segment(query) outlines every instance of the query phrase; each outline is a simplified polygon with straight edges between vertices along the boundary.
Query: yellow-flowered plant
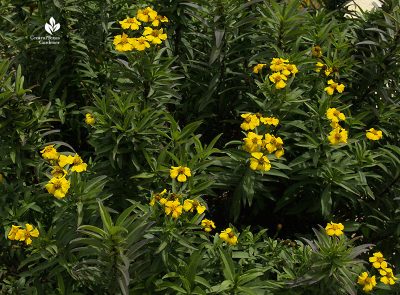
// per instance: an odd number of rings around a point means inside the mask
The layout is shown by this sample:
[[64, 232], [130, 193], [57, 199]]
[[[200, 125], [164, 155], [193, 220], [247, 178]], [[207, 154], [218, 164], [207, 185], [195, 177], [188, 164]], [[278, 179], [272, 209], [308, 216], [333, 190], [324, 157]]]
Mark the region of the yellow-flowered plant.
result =
[[286, 65], [289, 61], [288, 59], [278, 58], [273, 58], [271, 62], [270, 69], [275, 72], [279, 72], [285, 69]]
[[141, 21], [140, 23], [136, 18], [136, 17], [131, 18], [127, 17], [127, 18], [121, 21], [119, 21], [119, 23], [123, 29], [138, 30], [141, 25]]
[[368, 292], [372, 291], [372, 290], [376, 285], [376, 280], [375, 275], [374, 275], [370, 277], [367, 272], [363, 272], [358, 278], [357, 283], [362, 286], [363, 286], [363, 291]]
[[288, 59], [278, 58], [273, 58], [271, 62], [270, 68], [274, 73], [269, 76], [269, 80], [273, 83], [275, 84], [275, 88], [278, 89], [282, 89], [286, 87], [286, 82], [289, 76], [294, 76], [299, 72], [297, 66], [293, 64], [288, 64], [289, 60]]
[[268, 125], [277, 126], [279, 123], [279, 119], [278, 119], [274, 117], [261, 117], [260, 120], [260, 122], [266, 125]]
[[375, 128], [370, 128], [370, 129], [366, 131], [366, 137], [371, 140], [375, 141], [381, 139], [383, 137], [382, 132], [383, 131], [377, 130], [373, 129]]
[[201, 226], [203, 227], [204, 231], [209, 232], [210, 232], [214, 229], [216, 228], [215, 223], [211, 220], [207, 219], [203, 219], [201, 222]]
[[154, 20], [153, 20], [151, 25], [155, 27], [157, 27], [162, 23], [168, 23], [169, 21], [167, 17], [165, 16], [157, 15]]
[[280, 158], [284, 153], [283, 144], [283, 140], [279, 137], [275, 137], [274, 135], [267, 133], [264, 137], [263, 143], [266, 149], [269, 153], [271, 153], [275, 152], [275, 156], [278, 158]]
[[271, 169], [271, 165], [269, 160], [267, 156], [260, 152], [253, 152], [252, 154], [251, 152], [250, 164], [250, 168], [253, 170], [268, 171]]
[[328, 76], [335, 71], [334, 70], [332, 67], [328, 67], [327, 65], [320, 62], [317, 62], [315, 66], [316, 66], [315, 71], [318, 73], [320, 73], [322, 70], [326, 77], [327, 76]]
[[345, 87], [344, 84], [340, 84], [335, 82], [331, 79], [327, 82], [328, 86], [324, 88], [328, 95], [333, 95], [335, 91], [339, 93], [341, 93], [343, 92]]
[[199, 201], [195, 200], [188, 199], [184, 201], [183, 208], [186, 212], [192, 212], [197, 211], [198, 214], [202, 214], [206, 210], [206, 206], [202, 205]]
[[72, 167], [70, 167], [71, 172], [76, 172], [80, 173], [87, 170], [87, 164], [83, 162], [83, 161], [79, 155], [77, 154], [73, 155], [75, 156], [67, 155], [69, 156], [61, 155], [60, 155], [58, 163], [60, 167], [64, 167], [67, 165], [72, 165]]
[[335, 108], [329, 108], [326, 113], [327, 118], [332, 122], [346, 121], [346, 116], [338, 110]]
[[234, 232], [231, 228], [227, 228], [219, 234], [219, 237], [223, 240], [228, 244], [234, 246], [232, 245], [236, 245], [238, 241], [238, 237], [236, 236]]
[[261, 149], [263, 142], [262, 140], [263, 136], [261, 135], [259, 135], [253, 132], [249, 132], [245, 138], [243, 139], [244, 143], [243, 149], [250, 153], [259, 151]]
[[331, 222], [326, 225], [325, 230], [327, 234], [327, 235], [332, 236], [339, 236], [343, 235], [343, 233], [344, 227], [342, 223], [337, 223]]
[[123, 33], [120, 35], [116, 35], [114, 38], [113, 44], [115, 45], [115, 49], [118, 51], [122, 52], [131, 51], [135, 48], [134, 43], [135, 39], [133, 38], [129, 38], [127, 34]]
[[86, 113], [85, 118], [85, 123], [92, 126], [94, 125], [96, 121], [93, 115], [89, 113]]
[[287, 76], [279, 72], [278, 72], [269, 76], [270, 81], [275, 84], [275, 88], [278, 89], [282, 89], [286, 87], [286, 83], [285, 81], [287, 80]]
[[328, 137], [329, 142], [333, 145], [336, 145], [340, 143], [347, 143], [348, 137], [348, 133], [345, 129], [338, 126], [331, 131]]
[[164, 208], [166, 216], [167, 215], [171, 215], [173, 217], [171, 218], [177, 219], [182, 213], [183, 207], [181, 204], [178, 200], [173, 200], [175, 201], [167, 201], [165, 204], [165, 208]]
[[59, 156], [58, 152], [57, 151], [55, 147], [54, 149], [54, 145], [49, 145], [44, 148], [44, 149], [40, 151], [42, 155], [42, 157], [46, 160], [58, 160]]
[[143, 22], [153, 22], [157, 17], [157, 12], [150, 7], [146, 7], [145, 9], [139, 9], [137, 12], [137, 19]]
[[390, 268], [381, 268], [379, 271], [380, 275], [382, 276], [380, 279], [381, 282], [386, 285], [394, 285], [397, 279], [394, 275], [393, 272], [394, 271]]
[[51, 175], [55, 178], [62, 178], [66, 176], [68, 172], [66, 172], [68, 171], [59, 166], [53, 166], [53, 168], [51, 172]]
[[256, 127], [260, 125], [260, 121], [257, 115], [249, 113], [246, 113], [241, 115], [241, 116], [244, 120], [244, 122], [240, 125], [241, 129], [246, 131], [250, 130], [254, 130]]
[[[167, 192], [167, 191], [165, 188], [163, 191], [157, 194], [152, 197], [149, 204], [152, 206], [153, 206], [157, 203], [155, 202], [160, 202], [161, 199], [163, 199], [163, 197]], [[163, 202], [164, 205], [166, 202], [166, 200], [164, 197], [165, 202]]]
[[65, 178], [66, 177], [59, 178], [53, 177], [45, 186], [48, 192], [57, 198], [60, 199], [64, 198], [68, 192], [68, 191], [70, 187], [70, 181]]
[[167, 34], [163, 32], [163, 29], [154, 29], [150, 27], [145, 27], [143, 34], [144, 37], [145, 35], [145, 39], [153, 44], [161, 44], [162, 42], [163, 41], [167, 39]]
[[174, 167], [176, 166], [171, 166], [170, 173], [170, 177], [173, 179], [177, 179], [178, 182], [185, 182], [187, 181], [187, 177], [191, 177], [191, 172], [190, 168], [184, 166], [180, 166]]
[[381, 252], [375, 252], [372, 257], [369, 257], [369, 262], [371, 262], [374, 268], [378, 268], [376, 269], [383, 268], [387, 268], [387, 262], [384, 260], [386, 260]]
[[263, 68], [267, 66], [267, 64], [257, 64], [257, 65], [253, 67], [253, 73], [258, 74]]
[[21, 226], [17, 226], [13, 225], [9, 232], [7, 236], [9, 240], [23, 241], [26, 245], [30, 245], [32, 242], [32, 238], [36, 238], [39, 236], [39, 232], [37, 228], [35, 228], [30, 224], [26, 223], [28, 224], [25, 224], [25, 229], [21, 228]]

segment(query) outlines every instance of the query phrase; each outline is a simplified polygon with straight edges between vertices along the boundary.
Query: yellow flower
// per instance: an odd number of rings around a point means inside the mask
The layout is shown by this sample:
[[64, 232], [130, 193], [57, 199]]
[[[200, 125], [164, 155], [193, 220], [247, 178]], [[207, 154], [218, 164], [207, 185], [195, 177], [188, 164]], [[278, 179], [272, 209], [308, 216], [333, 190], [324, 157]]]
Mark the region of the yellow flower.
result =
[[194, 212], [194, 210], [196, 210], [198, 214], [203, 214], [206, 209], [206, 207], [200, 204], [197, 200], [192, 200], [188, 199], [184, 201], [183, 208], [186, 212]]
[[333, 68], [329, 67], [326, 67], [324, 71], [325, 75], [328, 76], [333, 72]]
[[327, 118], [333, 122], [339, 122], [341, 119], [342, 121], [346, 120], [346, 119], [345, 115], [335, 108], [329, 108], [326, 113]]
[[74, 155], [72, 163], [74, 165], [72, 166], [71, 171], [74, 172], [74, 171], [78, 173], [85, 171], [86, 171], [87, 167], [87, 164], [83, 162], [83, 161], [79, 155], [77, 154]]
[[370, 292], [376, 285], [376, 281], [375, 276], [369, 277], [367, 272], [363, 272], [358, 278], [357, 283], [360, 285], [364, 286], [363, 289], [366, 292]]
[[68, 191], [70, 187], [70, 181], [65, 178], [57, 178], [53, 177], [45, 186], [45, 187], [49, 193], [54, 195], [55, 197], [59, 199], [64, 198]]
[[251, 153], [252, 158], [250, 160], [250, 168], [253, 170], [269, 171], [271, 169], [271, 165], [269, 160], [267, 156], [260, 152], [255, 152]]
[[204, 229], [204, 231], [209, 232], [210, 232], [214, 229], [216, 228], [215, 223], [211, 220], [207, 219], [203, 219], [201, 222], [201, 225]]
[[339, 93], [342, 93], [344, 90], [345, 86], [343, 84], [339, 84], [335, 82], [331, 79], [327, 82], [329, 86], [323, 89], [327, 92], [328, 95], [333, 95], [335, 90]]
[[289, 62], [289, 60], [281, 58], [273, 58], [271, 64], [270, 69], [273, 71], [277, 72], [281, 71], [286, 68], [284, 67], [286, 66], [285, 63]]
[[219, 235], [220, 238], [230, 245], [236, 245], [238, 241], [238, 239], [237, 237], [231, 228], [227, 228], [226, 230], [222, 231]]
[[172, 214], [170, 215], [175, 219], [176, 219], [182, 214], [182, 210], [183, 208], [179, 201], [177, 200], [173, 200], [175, 201], [167, 201], [165, 204], [165, 213], [168, 215]]
[[18, 231], [20, 230], [21, 226], [18, 226], [12, 225], [12, 227], [9, 232], [7, 237], [8, 237], [9, 240], [15, 240], [15, 237]]
[[57, 160], [59, 156], [59, 155], [57, 151], [54, 147], [54, 145], [49, 145], [44, 148], [44, 149], [40, 151], [42, 155], [43, 158], [47, 160]]
[[336, 223], [330, 222], [330, 224], [329, 222], [325, 228], [326, 232], [329, 236], [333, 236], [334, 235], [339, 236], [343, 234], [344, 227], [342, 223]]
[[312, 56], [318, 58], [322, 56], [322, 50], [320, 46], [318, 45], [316, 45], [312, 47], [311, 52]]
[[157, 12], [152, 9], [153, 8], [147, 7], [144, 9], [139, 9], [137, 13], [137, 19], [138, 19], [143, 22], [152, 22], [156, 19], [157, 15]]
[[59, 166], [53, 166], [53, 171], [52, 169], [51, 173], [54, 178], [60, 178], [64, 177], [67, 173], [67, 171], [61, 167]]
[[378, 140], [382, 138], [382, 131], [378, 130], [373, 129], [375, 128], [370, 128], [372, 129], [367, 130], [366, 135], [367, 138], [371, 140]]
[[381, 275], [380, 281], [386, 285], [394, 285], [397, 279], [393, 274], [393, 270], [390, 268], [383, 268], [379, 270], [379, 272]]
[[315, 71], [319, 73], [321, 70], [321, 69], [326, 68], [326, 65], [322, 64], [324, 63], [318, 62], [316, 63], [316, 67]]
[[266, 134], [265, 135], [264, 144], [269, 153], [272, 153], [277, 150], [282, 149], [283, 141], [280, 137], [275, 137], [275, 136], [268, 133]]
[[168, 18], [164, 16], [159, 15], [158, 14], [152, 23], [152, 26], [157, 27], [160, 25], [160, 22], [165, 23], [165, 22], [169, 22]]
[[244, 120], [244, 122], [240, 125], [241, 129], [246, 131], [255, 129], [260, 123], [259, 119], [256, 115], [249, 113], [245, 113], [247, 114], [242, 114], [241, 116]]
[[165, 193], [166, 195], [167, 191], [165, 188], [163, 191], [153, 196], [150, 201], [150, 205], [153, 206], [154, 206], [156, 201], [161, 201], [159, 200], [163, 199], [165, 200], [164, 205], [167, 200], [164, 198], [162, 198]]
[[270, 81], [274, 83], [276, 89], [283, 89], [286, 85], [285, 81], [287, 80], [287, 77], [279, 72], [278, 72], [269, 76]]
[[176, 179], [180, 182], [185, 182], [187, 179], [187, 177], [191, 177], [191, 172], [190, 168], [183, 166], [179, 166], [177, 167], [171, 166], [170, 173], [170, 177], [173, 179], [178, 178]]
[[277, 126], [279, 123], [279, 119], [278, 119], [274, 117], [261, 117], [260, 119], [261, 123], [265, 124], [266, 125], [270, 125]]
[[151, 28], [152, 27], [145, 27], [145, 29], [143, 33], [143, 36], [145, 36], [146, 40], [152, 42], [152, 44], [161, 44], [163, 40], [166, 40], [167, 38], [167, 34], [163, 32], [163, 29], [159, 29], [159, 30]]
[[85, 118], [85, 123], [92, 126], [94, 125], [96, 121], [93, 115], [89, 113], [86, 113]]
[[262, 135], [259, 135], [253, 132], [249, 132], [245, 138], [242, 140], [244, 140], [244, 144], [243, 148], [249, 153], [259, 151], [260, 148], [262, 144]]
[[32, 237], [37, 237], [39, 236], [39, 232], [37, 228], [35, 228], [30, 224], [26, 224], [25, 237], [25, 241], [26, 245], [30, 245], [32, 242], [31, 236]]
[[387, 268], [387, 263], [384, 258], [382, 253], [380, 252], [375, 252], [372, 257], [369, 257], [369, 263], [370, 261], [373, 265], [373, 267], [378, 269], [381, 268]]
[[344, 129], [340, 127], [337, 127], [331, 131], [328, 137], [328, 139], [332, 145], [335, 145], [341, 143], [347, 143], [348, 136], [348, 132]]
[[297, 72], [298, 74], [298, 70], [296, 66], [297, 65], [292, 64], [287, 64], [282, 71], [282, 74], [286, 76], [288, 76], [292, 74], [294, 76]]
[[133, 43], [134, 49], [138, 50], [139, 51], [144, 51], [145, 49], [150, 47], [150, 45], [145, 37], [140, 37], [138, 38], [134, 38]]
[[114, 38], [113, 45], [114, 43], [115, 47], [116, 50], [121, 52], [130, 51], [134, 49], [134, 38], [128, 38], [128, 35], [124, 33], [121, 35], [116, 35]]
[[119, 21], [119, 24], [121, 24], [121, 27], [124, 29], [138, 30], [141, 24], [135, 17], [131, 18], [127, 18], [121, 21]]
[[253, 67], [253, 73], [257, 74], [267, 65], [265, 64], [257, 64], [257, 65]]
[[277, 149], [275, 153], [275, 156], [278, 158], [282, 157], [284, 154], [284, 150], [282, 146], [281, 148]]

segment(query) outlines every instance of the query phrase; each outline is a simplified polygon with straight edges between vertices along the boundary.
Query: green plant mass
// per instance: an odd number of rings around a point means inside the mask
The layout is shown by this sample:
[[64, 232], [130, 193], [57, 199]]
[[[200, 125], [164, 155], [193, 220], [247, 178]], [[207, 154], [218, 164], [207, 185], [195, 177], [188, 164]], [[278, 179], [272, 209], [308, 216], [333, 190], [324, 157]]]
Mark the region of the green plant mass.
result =
[[303, 0], [102, 0], [81, 1], [73, 0], [0, 0], [0, 294], [19, 295], [89, 295], [93, 294], [152, 295], [182, 294], [315, 295], [400, 294], [400, 0], [382, 0], [370, 11], [353, 11], [351, 1]]

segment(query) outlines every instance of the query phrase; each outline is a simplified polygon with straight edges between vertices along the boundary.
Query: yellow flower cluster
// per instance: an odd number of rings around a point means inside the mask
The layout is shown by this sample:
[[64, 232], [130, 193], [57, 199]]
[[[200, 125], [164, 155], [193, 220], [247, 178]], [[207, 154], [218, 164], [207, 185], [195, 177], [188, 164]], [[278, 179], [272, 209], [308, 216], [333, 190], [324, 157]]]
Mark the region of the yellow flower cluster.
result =
[[167, 39], [167, 34], [165, 33], [163, 28], [158, 28], [161, 23], [166, 23], [169, 21], [167, 17], [159, 15], [157, 12], [150, 7], [146, 7], [145, 9], [139, 9], [137, 12], [136, 17], [129, 17], [119, 22], [122, 28], [126, 30], [136, 31], [140, 29], [140, 26], [145, 25], [142, 23], [147, 23], [141, 35], [134, 37], [129, 37], [129, 34], [123, 33], [120, 35], [116, 35], [113, 42], [116, 50], [121, 52], [137, 50], [138, 51], [142, 51], [146, 49], [151, 47], [151, 44], [157, 45], [163, 43], [161, 42]]
[[[335, 92], [339, 93], [343, 93], [344, 89], [345, 89], [345, 85], [338, 82], [336, 82], [332, 79], [331, 79], [327, 81], [327, 87], [324, 88], [324, 91], [326, 91], [328, 95], [332, 96]], [[316, 66], [315, 71], [318, 73], [323, 73], [323, 75], [327, 77], [331, 75], [338, 72], [338, 69], [334, 67], [329, 66], [325, 64], [320, 61], [319, 61], [314, 65]], [[312, 49], [312, 56], [315, 57], [321, 58], [322, 56], [322, 49], [318, 46], [314, 46]]]
[[344, 121], [346, 120], [346, 116], [338, 110], [335, 108], [329, 108], [326, 113], [326, 116], [331, 122], [332, 131], [329, 134], [328, 138], [329, 142], [333, 145], [336, 145], [340, 143], [347, 143], [348, 137], [348, 132], [344, 128], [343, 129], [339, 123], [340, 121]]
[[[274, 153], [277, 158], [283, 157], [284, 152], [283, 145], [283, 141], [280, 137], [276, 137], [270, 133], [266, 133], [263, 135], [250, 131], [243, 140], [244, 142], [243, 149], [251, 154], [250, 163], [250, 169], [255, 170], [268, 171], [272, 168], [270, 162], [266, 154], [270, 154]], [[256, 129], [262, 122], [268, 129], [271, 125], [276, 127], [279, 123], [278, 119], [274, 117], [264, 117], [260, 114], [255, 114], [247, 113], [240, 116], [245, 120], [240, 127], [246, 131]]]
[[12, 227], [9, 232], [8, 235], [8, 240], [24, 241], [26, 245], [30, 245], [32, 243], [32, 239], [30, 238], [35, 238], [39, 236], [39, 232], [37, 228], [35, 228], [30, 224], [25, 224], [25, 229], [21, 228], [21, 226], [12, 225]]
[[69, 172], [75, 172], [80, 173], [87, 170], [87, 164], [83, 162], [80, 156], [77, 154], [73, 155], [75, 156], [59, 154], [54, 146], [55, 145], [47, 145], [41, 152], [43, 158], [49, 161], [53, 168], [51, 172], [52, 177], [49, 181], [45, 186], [48, 192], [56, 197], [56, 198], [61, 199], [65, 197], [70, 187], [70, 181], [66, 178]]
[[345, 87], [344, 84], [340, 84], [335, 82], [331, 79], [327, 82], [328, 86], [323, 89], [327, 92], [327, 94], [332, 96], [336, 89], [336, 92], [341, 93], [343, 92]]
[[187, 181], [187, 177], [191, 177], [191, 172], [190, 168], [184, 166], [180, 166], [174, 167], [176, 166], [171, 166], [170, 173], [170, 177], [173, 179], [177, 179], [179, 183], [180, 182], [185, 182]]
[[339, 236], [343, 235], [343, 233], [344, 227], [342, 223], [335, 223], [331, 222], [326, 225], [325, 230], [327, 234], [327, 235], [332, 236]]
[[91, 126], [93, 126], [94, 125], [96, 121], [93, 115], [89, 113], [86, 113], [85, 118], [85, 123]]
[[369, 140], [373, 140], [374, 141], [378, 140], [382, 138], [382, 131], [378, 130], [373, 129], [375, 128], [370, 128], [370, 129], [366, 131], [366, 136]]
[[273, 74], [269, 76], [269, 80], [273, 83], [275, 84], [275, 88], [278, 89], [282, 89], [286, 87], [286, 82], [289, 76], [296, 76], [294, 75], [299, 72], [295, 64], [288, 64], [289, 60], [288, 59], [278, 58], [273, 58], [271, 62], [270, 69], [274, 72]]
[[232, 229], [233, 228], [227, 228], [219, 234], [219, 237], [223, 240], [228, 244], [233, 246], [237, 244], [238, 240], [237, 234], [236, 236], [234, 232]]
[[327, 77], [333, 73], [337, 70], [332, 67], [330, 67], [323, 63], [319, 62], [317, 62], [315, 66], [316, 66], [315, 71], [318, 73], [324, 73]]
[[258, 74], [263, 68], [267, 66], [267, 64], [257, 64], [257, 65], [253, 67], [253, 73]]
[[370, 277], [369, 276], [367, 272], [363, 272], [358, 278], [357, 283], [363, 286], [363, 291], [368, 292], [370, 292], [376, 285], [376, 280], [375, 275], [374, 275]]

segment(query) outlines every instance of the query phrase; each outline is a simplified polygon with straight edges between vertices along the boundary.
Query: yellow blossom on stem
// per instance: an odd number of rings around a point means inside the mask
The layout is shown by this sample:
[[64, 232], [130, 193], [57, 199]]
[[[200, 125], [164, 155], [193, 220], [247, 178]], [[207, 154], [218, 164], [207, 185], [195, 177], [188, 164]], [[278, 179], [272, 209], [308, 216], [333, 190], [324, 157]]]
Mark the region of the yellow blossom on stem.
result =
[[30, 245], [32, 242], [31, 236], [35, 238], [39, 236], [39, 232], [37, 228], [35, 228], [30, 224], [26, 224], [25, 227], [26, 227], [25, 232], [25, 241], [26, 245]]
[[116, 50], [121, 52], [130, 51], [134, 49], [134, 38], [129, 38], [127, 34], [123, 33], [121, 34], [123, 35], [116, 35], [114, 38], [113, 45], [114, 43], [115, 47]]
[[242, 114], [241, 116], [244, 120], [244, 122], [240, 125], [241, 129], [246, 131], [255, 129], [256, 127], [260, 125], [260, 121], [256, 114], [247, 113], [246, 114]]
[[159, 23], [165, 23], [169, 22], [168, 18], [165, 16], [157, 15], [153, 21], [152, 24], [152, 26], [157, 27], [161, 24]]
[[330, 236], [335, 236], [333, 235], [339, 236], [343, 234], [344, 227], [342, 223], [336, 223], [330, 222], [330, 224], [329, 222], [325, 228], [326, 233]]
[[327, 118], [333, 122], [345, 121], [346, 119], [345, 115], [335, 108], [329, 108], [326, 113]]
[[[329, 67], [326, 67], [324, 71], [325, 75], [328, 76], [333, 72], [333, 68]], [[343, 87], [344, 89], [344, 86]]]
[[46, 160], [57, 160], [59, 156], [58, 152], [57, 151], [54, 147], [54, 145], [49, 145], [44, 148], [44, 149], [40, 151], [42, 155], [42, 157]]
[[210, 232], [214, 229], [216, 228], [215, 223], [211, 220], [207, 219], [203, 219], [201, 222], [201, 226], [203, 227], [204, 231], [209, 232]]
[[67, 155], [69, 156], [61, 155], [60, 155], [58, 163], [60, 167], [64, 167], [67, 165], [73, 165], [71, 169], [72, 172], [75, 172], [79, 173], [87, 170], [87, 164], [83, 162], [83, 161], [79, 155], [77, 154], [73, 155], [75, 156]]
[[134, 49], [136, 49], [138, 51], [143, 51], [147, 48], [150, 48], [150, 44], [149, 44], [147, 39], [144, 37], [141, 37], [137, 38], [133, 38], [133, 44], [132, 42]]
[[283, 147], [278, 148], [275, 152], [275, 156], [278, 158], [282, 157], [284, 155], [284, 151]]
[[141, 24], [135, 17], [131, 18], [127, 18], [121, 21], [119, 21], [119, 23], [123, 29], [139, 30], [138, 29]]
[[259, 135], [253, 132], [249, 132], [245, 138], [243, 139], [244, 141], [244, 147], [242, 148], [248, 152], [254, 152], [259, 151], [262, 145], [262, 135]]
[[275, 72], [277, 72], [281, 71], [285, 68], [286, 64], [285, 63], [289, 62], [289, 60], [281, 58], [273, 58], [271, 64], [270, 69]]
[[387, 268], [387, 262], [384, 260], [386, 260], [381, 252], [375, 252], [372, 257], [369, 257], [369, 262], [371, 262], [374, 268], [378, 268], [376, 269], [383, 268]]
[[348, 132], [344, 129], [340, 127], [337, 127], [331, 131], [328, 137], [328, 139], [332, 145], [335, 145], [341, 143], [347, 143], [348, 136]]
[[375, 128], [370, 128], [366, 133], [366, 137], [371, 140], [378, 140], [382, 138], [382, 131], [378, 130], [373, 129]]
[[251, 153], [252, 158], [250, 158], [250, 168], [253, 170], [269, 171], [271, 169], [271, 165], [269, 160], [267, 156], [260, 152], [255, 152]]
[[261, 117], [260, 120], [260, 122], [266, 125], [270, 125], [277, 126], [279, 123], [279, 119], [278, 119], [274, 117]]
[[66, 170], [59, 166], [53, 166], [53, 171], [52, 169], [51, 173], [54, 178], [61, 178], [65, 176], [66, 176], [67, 172]]
[[163, 191], [157, 194], [152, 197], [149, 204], [152, 206], [154, 206], [156, 201], [161, 201], [159, 200], [163, 199], [165, 200], [164, 204], [165, 204], [167, 200], [165, 198], [161, 198], [167, 193], [167, 191], [165, 188]]
[[18, 231], [20, 230], [21, 226], [18, 226], [12, 225], [12, 227], [9, 232], [7, 237], [8, 237], [9, 240], [15, 240], [15, 237]]
[[345, 86], [343, 84], [339, 84], [335, 82], [331, 79], [327, 82], [328, 86], [323, 89], [326, 91], [328, 95], [333, 95], [335, 90], [339, 93], [342, 93], [344, 90]]
[[195, 200], [188, 199], [184, 201], [183, 208], [186, 212], [193, 212], [196, 210], [198, 214], [203, 214], [206, 209], [207, 208], [203, 205], [202, 205], [196, 200]]
[[376, 285], [376, 280], [375, 276], [369, 277], [367, 272], [363, 272], [358, 278], [357, 283], [362, 286], [363, 286], [363, 290], [366, 292], [370, 292]]
[[298, 70], [296, 66], [297, 65], [291, 64], [287, 64], [286, 66], [285, 64], [283, 71], [282, 69], [282, 74], [286, 76], [294, 75], [293, 76], [297, 73], [298, 73]]
[[175, 166], [171, 166], [170, 172], [170, 176], [172, 179], [176, 179], [175, 178], [180, 182], [185, 182], [187, 181], [187, 177], [191, 177], [191, 172], [190, 168], [184, 166], [180, 166], [176, 167]]
[[227, 228], [226, 230], [222, 231], [219, 235], [220, 238], [230, 245], [236, 245], [238, 241], [238, 239], [237, 237], [231, 228]]
[[167, 201], [165, 204], [165, 211], [166, 215], [170, 215], [173, 217], [171, 218], [177, 219], [182, 213], [183, 206], [181, 204], [178, 200], [173, 200], [175, 201]]
[[326, 67], [326, 65], [320, 62], [318, 62], [316, 63], [316, 67], [315, 71], [319, 73], [321, 70], [322, 69]]
[[257, 74], [266, 66], [268, 65], [264, 64], [257, 64], [257, 65], [253, 67], [253, 73]]
[[64, 198], [68, 191], [70, 187], [70, 181], [65, 178], [57, 178], [53, 177], [45, 186], [45, 187], [49, 193], [54, 195], [56, 198], [60, 199]]
[[287, 79], [287, 77], [279, 72], [278, 72], [269, 76], [269, 80], [275, 84], [275, 88], [277, 89], [281, 89], [285, 88], [286, 84], [285, 82]]
[[268, 133], [264, 136], [265, 138], [263, 142], [263, 143], [270, 154], [278, 150], [282, 149], [283, 144], [283, 140], [279, 137], [275, 137], [275, 136]]
[[89, 113], [86, 113], [85, 118], [85, 123], [92, 126], [94, 125], [96, 121], [93, 115]]
[[380, 275], [382, 276], [380, 279], [381, 282], [386, 285], [394, 285], [397, 278], [394, 276], [393, 271], [391, 268], [381, 268], [379, 271]]
[[157, 12], [152, 9], [153, 8], [147, 7], [144, 9], [139, 9], [136, 16], [139, 21], [146, 22], [152, 22], [155, 20], [157, 16]]
[[161, 44], [163, 40], [166, 40], [167, 38], [167, 34], [163, 32], [163, 29], [154, 29], [150, 27], [145, 27], [143, 34], [143, 35], [147, 41], [152, 42], [152, 44]]

